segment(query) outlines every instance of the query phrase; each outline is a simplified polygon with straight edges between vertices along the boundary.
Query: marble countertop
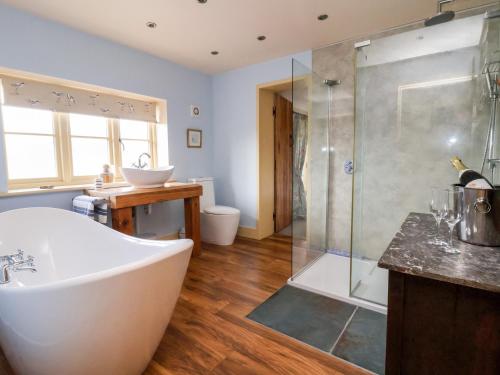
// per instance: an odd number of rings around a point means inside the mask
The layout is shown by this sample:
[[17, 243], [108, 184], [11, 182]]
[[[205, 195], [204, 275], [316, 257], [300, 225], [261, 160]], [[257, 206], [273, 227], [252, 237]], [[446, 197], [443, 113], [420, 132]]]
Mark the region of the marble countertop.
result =
[[378, 266], [389, 270], [447, 282], [500, 293], [500, 247], [486, 247], [473, 245], [454, 239], [454, 245], [462, 252], [458, 254], [448, 254], [443, 251], [441, 246], [431, 243], [434, 238], [436, 225], [433, 216], [429, 214], [410, 213], [405, 221], [378, 262]]

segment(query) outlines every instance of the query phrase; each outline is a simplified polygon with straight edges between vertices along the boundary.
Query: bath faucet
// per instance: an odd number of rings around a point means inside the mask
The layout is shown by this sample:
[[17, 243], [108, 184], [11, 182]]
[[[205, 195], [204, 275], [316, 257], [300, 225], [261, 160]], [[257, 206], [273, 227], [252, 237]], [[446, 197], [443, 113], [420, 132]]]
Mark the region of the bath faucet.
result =
[[10, 264], [14, 264], [16, 261], [20, 261], [24, 259], [24, 254], [23, 250], [19, 249], [18, 249], [16, 253], [8, 255], [0, 256], [0, 262], [6, 262]]
[[132, 166], [139, 169], [143, 169], [148, 166], [148, 163], [146, 162], [143, 163], [142, 161], [142, 157], [145, 156], [150, 160], [151, 160], [151, 155], [145, 152], [138, 157], [138, 163], [133, 163]]
[[0, 284], [5, 284], [10, 282], [10, 273], [15, 272], [26, 271], [37, 272], [34, 263], [34, 256], [29, 256], [24, 260], [24, 253], [22, 250], [18, 250], [17, 254], [4, 256], [0, 257], [0, 261], [1, 260], [8, 263], [1, 265], [0, 280]]

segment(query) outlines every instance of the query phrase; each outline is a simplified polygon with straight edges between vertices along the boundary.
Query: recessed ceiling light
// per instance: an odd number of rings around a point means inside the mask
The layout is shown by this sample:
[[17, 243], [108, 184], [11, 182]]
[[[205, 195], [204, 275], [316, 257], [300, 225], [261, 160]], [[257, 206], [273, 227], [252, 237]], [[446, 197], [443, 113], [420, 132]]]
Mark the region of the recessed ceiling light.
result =
[[207, 3], [207, 0], [196, 0], [199, 2], [197, 3], [203, 4]]
[[323, 21], [327, 19], [328, 17], [328, 15], [326, 14], [322, 14], [320, 15], [316, 18], [320, 21]]
[[153, 29], [157, 27], [157, 24], [154, 22], [150, 21], [146, 23], [146, 26], [149, 28]]
[[214, 55], [218, 55], [219, 53], [219, 52], [215, 50], [210, 52], [212, 53], [210, 54]]
[[266, 40], [266, 36], [262, 35], [261, 35], [257, 37], [257, 40], [262, 41]]

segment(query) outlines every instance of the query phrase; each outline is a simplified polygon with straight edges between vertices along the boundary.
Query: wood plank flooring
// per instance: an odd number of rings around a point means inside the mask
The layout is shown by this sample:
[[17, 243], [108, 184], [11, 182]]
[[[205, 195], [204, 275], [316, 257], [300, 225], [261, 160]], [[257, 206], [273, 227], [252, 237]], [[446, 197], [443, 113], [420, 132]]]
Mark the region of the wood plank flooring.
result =
[[[192, 259], [178, 303], [166, 333], [153, 359], [143, 375], [202, 374], [224, 375], [269, 374], [292, 374], [303, 375], [326, 374], [364, 374], [368, 373], [343, 361], [245, 318], [247, 314], [285, 284], [290, 274], [290, 240], [286, 237], [275, 236], [261, 241], [238, 238], [233, 246], [226, 247], [204, 244], [202, 255]], [[0, 374], [12, 375], [5, 358], [0, 356]]]

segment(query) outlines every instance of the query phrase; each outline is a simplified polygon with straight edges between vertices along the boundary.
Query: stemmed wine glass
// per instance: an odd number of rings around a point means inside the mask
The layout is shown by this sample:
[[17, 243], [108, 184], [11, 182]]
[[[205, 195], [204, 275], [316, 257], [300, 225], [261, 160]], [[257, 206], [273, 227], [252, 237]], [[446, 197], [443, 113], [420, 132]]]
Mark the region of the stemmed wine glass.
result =
[[434, 217], [436, 221], [436, 234], [433, 243], [438, 245], [442, 245], [443, 241], [438, 240], [441, 221], [445, 218], [447, 212], [446, 210], [448, 199], [448, 191], [440, 188], [433, 187], [431, 190], [431, 197], [429, 202], [429, 206], [430, 212]]
[[453, 247], [453, 235], [454, 229], [456, 224], [462, 220], [463, 210], [463, 191], [458, 189], [456, 186], [452, 189], [448, 190], [448, 197], [446, 203], [446, 213], [445, 220], [448, 225], [450, 234], [449, 241], [447, 245], [444, 249], [445, 253], [456, 254], [461, 253], [458, 249]]

